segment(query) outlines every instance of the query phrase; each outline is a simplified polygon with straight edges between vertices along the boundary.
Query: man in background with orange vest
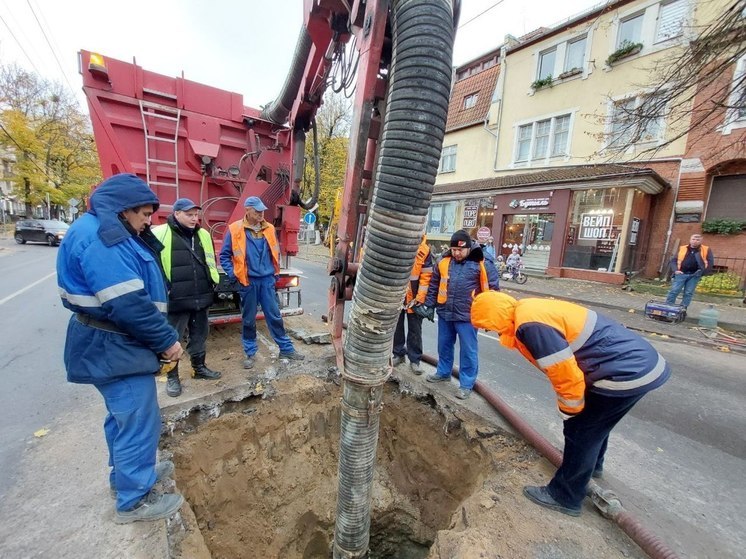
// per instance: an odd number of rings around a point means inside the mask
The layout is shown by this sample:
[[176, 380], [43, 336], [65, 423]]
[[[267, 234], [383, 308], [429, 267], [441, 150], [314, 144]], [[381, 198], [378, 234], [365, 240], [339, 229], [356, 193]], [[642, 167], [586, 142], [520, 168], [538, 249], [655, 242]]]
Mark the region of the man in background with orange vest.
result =
[[[404, 307], [399, 316], [394, 336], [393, 359], [393, 365], [397, 366], [405, 362], [405, 354], [409, 358], [411, 370], [416, 375], [422, 375], [420, 363], [423, 351], [422, 346], [422, 317], [415, 312], [414, 307], [424, 304], [433, 271], [433, 261], [431, 251], [424, 235], [416, 256], [405, 296]], [[405, 338], [405, 319], [407, 323], [407, 333]]]
[[702, 234], [692, 234], [688, 245], [680, 247], [677, 256], [671, 259], [670, 266], [673, 273], [672, 284], [667, 296], [666, 303], [671, 305], [675, 304], [678, 295], [683, 290], [681, 305], [686, 308], [690, 304], [696, 288], [703, 275], [708, 275], [712, 273], [714, 258], [712, 251], [706, 246], [702, 244]]
[[563, 420], [564, 448], [562, 464], [547, 486], [524, 486], [524, 496], [539, 505], [572, 516], [579, 516], [589, 479], [602, 477], [604, 460], [611, 430], [645, 394], [663, 385], [671, 375], [670, 369], [664, 358], [643, 338], [612, 319], [575, 304], [563, 301], [534, 298], [517, 300], [503, 293], [490, 292], [477, 295], [470, 310], [473, 327], [498, 332], [502, 346], [516, 350], [548, 376], [556, 394], [558, 411]]
[[246, 211], [243, 219], [230, 224], [225, 236], [220, 254], [221, 265], [231, 282], [237, 283], [241, 300], [242, 320], [242, 343], [246, 358], [243, 363], [244, 369], [252, 369], [255, 364], [255, 356], [258, 351], [256, 325], [257, 306], [261, 305], [269, 331], [280, 350], [279, 357], [283, 359], [296, 360], [303, 360], [304, 356], [297, 352], [285, 331], [283, 322], [276, 296], [275, 283], [280, 270], [280, 260], [279, 247], [274, 227], [263, 218], [263, 213], [267, 208], [259, 197], [252, 196], [247, 198], [244, 204]]
[[459, 230], [451, 237], [449, 250], [434, 270], [424, 305], [416, 309], [424, 314], [435, 305], [438, 315], [438, 365], [435, 373], [425, 377], [428, 382], [449, 382], [454, 361], [455, 342], [458, 337], [460, 347], [459, 378], [460, 387], [456, 397], [460, 399], [468, 399], [478, 376], [478, 353], [477, 330], [472, 326], [470, 313], [474, 294], [499, 289], [498, 273], [491, 259], [485, 259], [480, 245], [472, 240], [466, 230]]

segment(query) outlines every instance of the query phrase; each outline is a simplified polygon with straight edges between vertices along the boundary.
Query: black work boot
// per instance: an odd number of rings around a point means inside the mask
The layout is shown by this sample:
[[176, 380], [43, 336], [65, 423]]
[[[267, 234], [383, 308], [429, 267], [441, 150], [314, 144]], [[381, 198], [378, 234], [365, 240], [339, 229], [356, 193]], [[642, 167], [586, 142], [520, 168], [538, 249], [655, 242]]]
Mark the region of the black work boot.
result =
[[216, 380], [221, 378], [221, 373], [217, 371], [214, 371], [207, 367], [205, 363], [205, 354], [199, 354], [191, 356], [191, 363], [194, 371], [193, 378], [197, 379]]
[[178, 368], [178, 363], [175, 368], [167, 373], [167, 377], [166, 392], [168, 396], [172, 397], [176, 397], [180, 396], [182, 392], [182, 388], [179, 377]]

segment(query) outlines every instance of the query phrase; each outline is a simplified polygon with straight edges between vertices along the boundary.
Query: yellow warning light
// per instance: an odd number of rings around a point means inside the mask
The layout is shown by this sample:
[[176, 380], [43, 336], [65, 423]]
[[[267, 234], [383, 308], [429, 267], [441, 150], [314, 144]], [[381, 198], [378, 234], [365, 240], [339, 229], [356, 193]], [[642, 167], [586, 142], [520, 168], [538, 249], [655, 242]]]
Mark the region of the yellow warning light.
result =
[[91, 53], [90, 56], [88, 70], [94, 77], [107, 80], [108, 82], [108, 71], [104, 57], [102, 55], [95, 53]]

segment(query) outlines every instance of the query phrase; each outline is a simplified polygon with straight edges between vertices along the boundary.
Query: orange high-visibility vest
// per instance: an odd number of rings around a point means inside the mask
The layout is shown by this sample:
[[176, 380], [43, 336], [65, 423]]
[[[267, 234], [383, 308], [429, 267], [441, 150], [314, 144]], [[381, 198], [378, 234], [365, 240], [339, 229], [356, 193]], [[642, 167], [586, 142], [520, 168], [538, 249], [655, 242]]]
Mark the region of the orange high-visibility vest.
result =
[[[446, 256], [439, 262], [440, 281], [437, 299], [437, 303], [442, 304], [446, 302], [447, 298], [447, 293], [449, 274], [450, 256]], [[489, 291], [489, 283], [487, 273], [484, 264], [484, 260], [479, 262], [480, 268], [480, 280], [481, 292]]]
[[[430, 248], [426, 241], [424, 236], [418, 250], [413, 268], [410, 275], [410, 281], [407, 286], [405, 301], [406, 307], [415, 298], [419, 303], [424, 304], [431, 279], [433, 270], [432, 267], [424, 267], [425, 262], [430, 254]], [[413, 293], [412, 286], [413, 282], [419, 282], [416, 295]], [[411, 309], [406, 310], [410, 313], [415, 312]]]
[[[680, 247], [678, 252], [677, 261], [677, 270], [681, 270], [681, 266], [689, 248], [688, 244]], [[704, 263], [705, 269], [706, 271], [709, 266], [708, 259], [709, 247], [704, 245], [700, 245], [700, 251], [701, 257]]]
[[[229, 226], [229, 230], [231, 234], [232, 248], [232, 260], [235, 276], [242, 285], [249, 286], [249, 272], [246, 260], [246, 233], [243, 220], [233, 222]], [[264, 221], [261, 232], [268, 244], [271, 252], [275, 273], [279, 273], [280, 269], [280, 255], [279, 244], [277, 240], [274, 226]]]

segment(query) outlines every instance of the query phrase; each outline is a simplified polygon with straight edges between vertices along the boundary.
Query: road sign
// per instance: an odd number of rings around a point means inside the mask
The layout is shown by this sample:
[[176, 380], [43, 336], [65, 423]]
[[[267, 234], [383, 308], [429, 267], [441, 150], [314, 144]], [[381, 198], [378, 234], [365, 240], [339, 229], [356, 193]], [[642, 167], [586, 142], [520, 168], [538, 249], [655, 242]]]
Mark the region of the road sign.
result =
[[70, 206], [70, 212], [72, 215], [76, 215], [79, 211], [77, 207], [72, 206], [71, 208]]
[[316, 218], [315, 214], [309, 212], [303, 217], [303, 221], [307, 224], [309, 225], [313, 225], [315, 223], [316, 219]]
[[480, 243], [484, 243], [485, 242], [490, 238], [491, 234], [491, 230], [487, 227], [480, 227], [477, 232], [477, 239]]
[[70, 198], [68, 201], [69, 206], [76, 206], [79, 204], [79, 200], [73, 197], [74, 198]]

